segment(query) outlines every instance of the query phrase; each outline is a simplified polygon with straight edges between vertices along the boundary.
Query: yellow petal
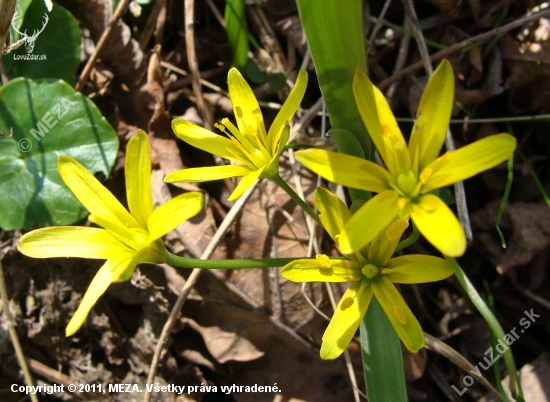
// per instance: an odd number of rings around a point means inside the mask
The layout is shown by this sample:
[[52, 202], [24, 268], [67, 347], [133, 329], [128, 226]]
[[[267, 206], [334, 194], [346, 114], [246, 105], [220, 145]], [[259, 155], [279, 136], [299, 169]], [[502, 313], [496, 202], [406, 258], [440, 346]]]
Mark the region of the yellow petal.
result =
[[90, 213], [101, 217], [121, 227], [139, 227], [140, 225], [120, 203], [98, 180], [73, 158], [66, 156], [60, 156], [58, 159], [58, 169], [62, 179], [80, 201]]
[[129, 228], [120, 226], [105, 218], [95, 215], [89, 215], [89, 221], [106, 229], [111, 235], [130, 248], [134, 250], [137, 250], [145, 246], [148, 242], [148, 234], [147, 230], [140, 227], [134, 228]]
[[231, 160], [235, 160], [234, 155], [227, 150], [229, 149], [237, 153], [239, 153], [238, 149], [235, 146], [229, 139], [217, 134], [211, 132], [201, 127], [195, 125], [183, 119], [178, 119], [172, 120], [172, 128], [177, 137], [178, 137], [185, 142], [195, 147], [218, 156]]
[[487, 137], [452, 152], [448, 152], [429, 165], [424, 172], [428, 176], [426, 182], [422, 188], [422, 193], [427, 192], [437, 188], [443, 187], [468, 178], [493, 167], [508, 159], [513, 153], [516, 147], [516, 138], [508, 134], [499, 134]]
[[206, 167], [185, 169], [168, 174], [163, 180], [168, 183], [183, 182], [200, 182], [209, 181], [241, 176], [246, 174], [251, 171], [248, 167], [240, 165], [227, 165], [223, 166]]
[[[367, 310], [373, 295], [370, 285], [362, 284], [360, 290], [354, 289], [355, 282], [344, 294], [338, 305], [330, 322], [323, 336], [320, 354], [321, 358], [325, 360], [331, 360], [336, 358], [342, 354], [348, 346]], [[351, 299], [353, 303], [349, 305]]]
[[380, 193], [368, 201], [355, 212], [346, 224], [338, 240], [338, 245], [344, 254], [350, 254], [355, 251], [359, 251], [375, 238], [378, 234], [392, 223], [400, 212], [400, 208], [398, 204], [398, 197], [394, 190]]
[[406, 255], [393, 258], [384, 267], [391, 269], [392, 273], [385, 276], [394, 283], [400, 283], [411, 284], [433, 282], [445, 279], [454, 273], [447, 261], [438, 257], [422, 255]]
[[39, 258], [70, 257], [100, 259], [107, 259], [117, 254], [129, 250], [125, 246], [104, 229], [85, 227], [71, 227], [52, 227], [35, 230], [22, 236], [17, 247], [20, 252], [30, 257]]
[[150, 217], [148, 222], [149, 236], [150, 241], [155, 240], [163, 236], [175, 228], [184, 221], [189, 219], [199, 213], [202, 209], [204, 202], [204, 197], [202, 193], [198, 192], [189, 192], [175, 197], [155, 210]]
[[407, 349], [414, 353], [418, 352], [425, 344], [423, 331], [418, 321], [398, 291], [389, 279], [383, 275], [378, 277], [372, 282], [371, 286], [375, 296], [383, 309], [399, 337]]
[[277, 142], [275, 142], [273, 146], [274, 146], [277, 152], [274, 153], [276, 158], [278, 159], [284, 150], [284, 148], [288, 141], [290, 134], [290, 127], [288, 123], [283, 126], [283, 127], [281, 131], [281, 134], [276, 137], [280, 138], [280, 142], [277, 138], [277, 141], [279, 141], [278, 148], [277, 147]]
[[[297, 79], [293, 88], [287, 99], [278, 113], [269, 130], [266, 143], [271, 145], [271, 150], [275, 150], [285, 127], [293, 117], [301, 102], [306, 90], [308, 80], [308, 76], [306, 70], [300, 70]], [[286, 145], [286, 140], [283, 144], [281, 145]]]
[[451, 115], [454, 96], [454, 77], [451, 64], [447, 60], [443, 60], [429, 80], [423, 94], [418, 108], [416, 121], [414, 125], [409, 143], [409, 149], [411, 158], [419, 157], [419, 170], [420, 172], [438, 156], [445, 139]]
[[389, 182], [391, 177], [387, 170], [372, 162], [349, 155], [318, 149], [309, 149], [296, 152], [295, 156], [297, 160], [309, 169], [326, 179], [344, 186], [359, 189], [376, 192], [382, 192], [390, 189]]
[[394, 144], [399, 143], [404, 143], [404, 138], [401, 132], [393, 114], [384, 96], [379, 89], [374, 86], [370, 80], [363, 72], [356, 70], [353, 81], [353, 91], [358, 110], [370, 136], [386, 165], [388, 169], [393, 175], [397, 175], [397, 162]]
[[251, 188], [254, 183], [258, 180], [264, 169], [264, 166], [260, 169], [247, 173], [241, 180], [233, 192], [227, 200], [233, 202], [240, 198], [247, 190]]
[[70, 336], [77, 332], [85, 321], [91, 309], [100, 297], [114, 280], [116, 280], [132, 261], [133, 254], [129, 253], [121, 253], [108, 260], [99, 270], [93, 279], [86, 292], [77, 310], [66, 327], [66, 336]]
[[362, 265], [357, 262], [346, 260], [330, 260], [330, 267], [321, 267], [318, 261], [314, 259], [304, 259], [302, 260], [296, 260], [284, 266], [281, 271], [282, 276], [287, 279], [294, 282], [353, 282], [361, 279], [362, 275], [361, 271]]
[[260, 131], [260, 127], [265, 130], [263, 119], [260, 110], [259, 105], [253, 91], [237, 69], [231, 68], [228, 74], [228, 85], [230, 97], [239, 130], [244, 134], [249, 134]]
[[464, 232], [458, 220], [454, 214], [440, 198], [432, 194], [427, 194], [420, 197], [418, 203], [414, 204], [411, 211], [411, 217], [414, 223], [427, 240], [443, 254], [452, 257], [459, 257], [465, 252], [466, 246], [466, 241]]
[[153, 210], [153, 203], [151, 185], [151, 168], [150, 149], [147, 134], [142, 130], [138, 130], [136, 135], [129, 140], [126, 154], [125, 167], [125, 175], [128, 205], [130, 212], [135, 219], [140, 223], [143, 228], [147, 228], [147, 221]]
[[333, 240], [337, 243], [336, 237], [343, 231], [345, 225], [352, 215], [347, 207], [337, 196], [326, 189], [318, 187], [315, 192], [314, 204], [320, 215], [320, 219], [323, 226]]

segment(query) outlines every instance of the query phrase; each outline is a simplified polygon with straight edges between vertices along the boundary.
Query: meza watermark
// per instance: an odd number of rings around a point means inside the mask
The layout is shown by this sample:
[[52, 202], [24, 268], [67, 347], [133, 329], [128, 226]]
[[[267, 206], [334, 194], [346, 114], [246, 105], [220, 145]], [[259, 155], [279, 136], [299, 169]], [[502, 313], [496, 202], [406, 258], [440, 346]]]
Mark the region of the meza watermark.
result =
[[[499, 354], [494, 355], [494, 350], [492, 346], [484, 352], [485, 356], [483, 360], [486, 364], [485, 366], [481, 360], [470, 373], [478, 377], [482, 377], [480, 367], [486, 371], [496, 363], [500, 358], [519, 337], [519, 336], [516, 332], [516, 326], [504, 336], [504, 342], [501, 338], [497, 340], [497, 344], [495, 348]], [[524, 310], [525, 317], [520, 320], [519, 323], [523, 328], [519, 331], [523, 334], [540, 315], [533, 312], [532, 308], [530, 312]], [[451, 385], [452, 389], [460, 396], [462, 396], [474, 382], [474, 377], [467, 375], [462, 380], [465, 387], [460, 391], [455, 385]]]
[[[40, 141], [52, 128], [56, 126], [61, 119], [67, 114], [72, 105], [76, 104], [76, 102], [72, 102], [66, 98], [61, 98], [42, 118], [37, 124], [35, 128], [31, 128], [29, 132], [37, 141]], [[18, 143], [19, 150], [23, 152], [29, 152], [32, 147], [32, 141], [28, 138], [22, 138]]]

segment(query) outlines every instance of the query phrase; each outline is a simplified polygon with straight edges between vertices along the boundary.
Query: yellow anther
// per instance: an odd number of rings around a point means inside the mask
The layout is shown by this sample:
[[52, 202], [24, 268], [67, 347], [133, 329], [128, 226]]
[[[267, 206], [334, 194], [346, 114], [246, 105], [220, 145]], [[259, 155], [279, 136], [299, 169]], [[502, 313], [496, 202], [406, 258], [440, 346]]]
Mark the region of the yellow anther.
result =
[[323, 269], [327, 269], [331, 267], [331, 261], [327, 255], [323, 254], [317, 254], [316, 256], [316, 260], [319, 266]]
[[221, 131], [225, 133], [225, 129], [226, 130], [224, 126], [218, 123], [215, 123], [214, 126]]
[[243, 114], [242, 109], [238, 106], [235, 107], [235, 112], [238, 117], [242, 119], [243, 118]]
[[391, 137], [392, 132], [390, 127], [388, 125], [382, 124], [381, 123], [381, 127], [382, 135], [387, 138]]
[[399, 306], [395, 306], [394, 305], [393, 310], [398, 322], [403, 325], [406, 325], [408, 321], [408, 319], [404, 312], [403, 311]]
[[339, 234], [337, 235], [335, 235], [334, 240], [337, 246], [338, 245], [339, 245], [341, 235]]
[[261, 112], [259, 108], [257, 108], [252, 111], [252, 115], [256, 118], [261, 118], [262, 116]]
[[423, 184], [426, 183], [433, 173], [433, 171], [431, 168], [427, 167], [426, 167], [422, 172], [420, 175], [420, 180]]
[[386, 275], [392, 274], [393, 272], [393, 270], [389, 268], [385, 268], [381, 269], [381, 274]]
[[407, 227], [409, 226], [408, 219], [400, 218], [394, 222], [388, 227], [386, 231], [386, 235], [387, 239], [391, 241], [394, 240], [399, 239]]
[[345, 310], [353, 305], [354, 301], [354, 298], [350, 297], [346, 297], [348, 298], [343, 299], [340, 307], [342, 309], [340, 310]]

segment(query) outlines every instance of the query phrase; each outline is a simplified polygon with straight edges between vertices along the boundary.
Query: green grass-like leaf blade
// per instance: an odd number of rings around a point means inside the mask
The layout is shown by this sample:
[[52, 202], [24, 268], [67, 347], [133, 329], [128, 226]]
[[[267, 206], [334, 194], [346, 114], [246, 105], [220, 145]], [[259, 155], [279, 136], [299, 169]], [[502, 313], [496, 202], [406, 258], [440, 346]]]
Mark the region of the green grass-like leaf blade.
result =
[[352, 82], [356, 68], [367, 73], [367, 60], [365, 46], [365, 38], [363, 24], [363, 3], [357, 0], [344, 2], [323, 0], [298, 0], [297, 5], [317, 73], [320, 86], [327, 108], [332, 126], [347, 130], [353, 134], [361, 145], [367, 158], [371, 159], [373, 151], [370, 139], [357, 110], [352, 90]]

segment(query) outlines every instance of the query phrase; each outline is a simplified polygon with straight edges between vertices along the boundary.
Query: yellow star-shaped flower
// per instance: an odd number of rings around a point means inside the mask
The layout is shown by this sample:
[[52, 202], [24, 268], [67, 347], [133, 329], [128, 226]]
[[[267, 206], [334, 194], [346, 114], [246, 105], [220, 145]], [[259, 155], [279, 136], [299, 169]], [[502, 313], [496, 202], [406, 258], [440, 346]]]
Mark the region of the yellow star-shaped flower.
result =
[[[393, 283], [413, 284], [437, 281], [449, 277], [453, 271], [446, 261], [438, 257], [419, 255], [409, 255], [391, 258], [402, 234], [408, 225], [407, 219], [400, 218], [392, 223], [359, 252], [346, 254], [347, 260], [331, 260], [325, 255], [317, 255], [316, 259], [296, 260], [282, 268], [281, 276], [296, 282], [352, 282], [340, 301], [323, 336], [320, 356], [324, 359], [333, 359], [339, 356], [347, 347], [367, 310], [373, 295], [376, 297], [398, 335], [408, 350], [416, 353], [424, 344], [424, 336], [421, 326]], [[334, 241], [338, 244], [345, 226], [353, 217], [345, 205], [337, 196], [322, 188], [317, 188], [315, 195], [315, 206], [319, 211], [322, 224]]]
[[35, 230], [24, 235], [18, 245], [19, 251], [28, 256], [37, 258], [68, 257], [107, 259], [94, 278], [66, 329], [66, 336], [74, 334], [83, 324], [90, 310], [111, 283], [125, 281], [130, 278], [137, 264], [144, 263], [156, 264], [166, 262], [166, 251], [161, 237], [175, 228], [182, 222], [196, 215], [203, 207], [203, 194], [198, 192], [191, 192], [175, 197], [170, 201], [154, 210], [151, 189], [151, 172], [150, 149], [146, 133], [138, 129], [137, 135], [130, 139], [127, 150], [125, 164], [126, 187], [129, 213], [120, 203], [97, 179], [73, 158], [66, 156], [58, 157], [58, 170], [65, 183], [90, 213], [89, 220], [105, 229], [86, 227], [52, 227]]
[[228, 139], [182, 119], [175, 119], [172, 123], [173, 132], [182, 140], [195, 147], [238, 163], [238, 165], [232, 165], [186, 169], [168, 174], [165, 178], [165, 182], [199, 182], [243, 176], [241, 181], [230, 196], [228, 201], [235, 201], [260, 178], [268, 178], [278, 175], [279, 158], [289, 137], [290, 131], [289, 123], [301, 103], [307, 84], [307, 73], [304, 69], [300, 71], [294, 87], [286, 101], [281, 108], [268, 132], [266, 133], [263, 117], [253, 91], [243, 78], [237, 69], [233, 68], [228, 73], [228, 87], [237, 123], [237, 127], [226, 118], [222, 120], [222, 124], [216, 124], [217, 128], [228, 136]]
[[492, 135], [455, 151], [438, 156], [444, 142], [453, 104], [454, 88], [454, 78], [451, 64], [444, 59], [428, 82], [419, 105], [417, 115], [408, 146], [383, 95], [362, 72], [357, 71], [354, 78], [353, 90], [357, 106], [363, 121], [387, 169], [369, 161], [343, 154], [314, 149], [296, 152], [296, 158], [307, 167], [328, 180], [350, 187], [379, 193], [360, 208], [347, 224], [342, 233], [339, 244], [343, 252], [348, 253], [360, 250], [398, 216], [411, 218], [420, 231], [441, 253], [453, 257], [462, 256], [466, 247], [465, 235], [456, 217], [440, 198], [430, 192], [468, 178], [495, 166], [509, 158], [515, 150], [517, 140], [509, 134]]

